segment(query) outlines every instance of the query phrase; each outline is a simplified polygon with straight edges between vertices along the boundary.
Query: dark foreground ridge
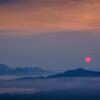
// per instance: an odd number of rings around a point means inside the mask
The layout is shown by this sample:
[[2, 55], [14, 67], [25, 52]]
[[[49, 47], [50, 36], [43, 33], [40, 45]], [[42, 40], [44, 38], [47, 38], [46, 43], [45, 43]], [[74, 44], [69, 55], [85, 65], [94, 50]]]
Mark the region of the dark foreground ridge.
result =
[[64, 72], [65, 73], [61, 73], [54, 75], [49, 76], [48, 78], [57, 78], [70, 77], [100, 77], [100, 72], [87, 70], [82, 68], [78, 68], [78, 69], [69, 70]]

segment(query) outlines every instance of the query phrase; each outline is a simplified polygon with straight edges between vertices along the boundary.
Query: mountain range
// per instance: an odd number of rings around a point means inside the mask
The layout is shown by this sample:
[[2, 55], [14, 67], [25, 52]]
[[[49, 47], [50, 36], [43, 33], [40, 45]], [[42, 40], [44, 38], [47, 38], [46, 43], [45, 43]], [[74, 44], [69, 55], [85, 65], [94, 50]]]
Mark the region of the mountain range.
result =
[[81, 68], [74, 69], [65, 71], [65, 72], [60, 73], [59, 71], [59, 73], [51, 71], [53, 72], [50, 71], [47, 71], [42, 69], [38, 67], [33, 67], [35, 68], [29, 67], [22, 68], [20, 67], [15, 68], [15, 69], [8, 66], [4, 64], [0, 64], [0, 76], [12, 75], [17, 76], [21, 76], [29, 78], [26, 76], [32, 77], [37, 76], [35, 77], [40, 77], [47, 76], [44, 78], [61, 78], [65, 77], [63, 78], [68, 77], [100, 77], [100, 72], [98, 71], [93, 71]]
[[27, 67], [23, 68], [19, 67], [14, 69], [4, 64], [0, 64], [0, 76], [9, 75], [22, 76], [36, 76], [34, 75], [39, 76], [45, 75], [50, 73], [50, 72], [42, 69], [38, 67], [30, 68], [32, 67]]
[[53, 75], [52, 75], [47, 78], [62, 78], [65, 77], [63, 78], [68, 77], [100, 77], [100, 72], [98, 71], [92, 71], [81, 68], [76, 69], [70, 70], [69, 70], [62, 73], [60, 73]]

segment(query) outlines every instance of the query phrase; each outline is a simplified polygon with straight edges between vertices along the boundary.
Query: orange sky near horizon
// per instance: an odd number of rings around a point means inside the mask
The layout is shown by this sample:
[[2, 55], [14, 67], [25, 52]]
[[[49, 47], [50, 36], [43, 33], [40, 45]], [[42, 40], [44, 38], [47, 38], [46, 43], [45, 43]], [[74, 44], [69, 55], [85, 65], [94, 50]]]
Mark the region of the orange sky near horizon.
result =
[[[3, 31], [24, 31], [39, 32], [39, 33], [47, 31], [47, 32], [52, 31], [69, 31], [67, 30], [76, 31], [83, 31], [87, 30], [100, 31], [100, 1], [98, 0], [17, 0], [8, 0], [10, 2], [5, 2], [1, 3], [2, 0], [0, 2], [0, 30]], [[1, 35], [3, 33], [1, 32], [0, 32]], [[28, 34], [30, 33], [26, 33], [24, 34]]]

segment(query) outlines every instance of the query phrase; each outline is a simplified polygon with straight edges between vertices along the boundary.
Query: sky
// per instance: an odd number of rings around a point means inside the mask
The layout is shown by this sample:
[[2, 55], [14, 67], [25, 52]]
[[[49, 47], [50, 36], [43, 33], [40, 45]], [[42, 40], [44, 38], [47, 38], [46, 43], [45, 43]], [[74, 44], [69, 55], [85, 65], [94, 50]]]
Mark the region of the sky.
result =
[[[98, 0], [0, 0], [0, 63], [3, 63], [13, 67], [22, 66], [38, 66], [45, 69], [66, 69], [79, 67], [83, 67], [87, 68], [100, 70], [100, 60], [99, 62], [100, 56], [100, 46], [99, 48], [100, 40], [100, 1]], [[91, 63], [87, 64], [87, 63], [83, 61], [86, 56], [90, 56], [92, 59]]]

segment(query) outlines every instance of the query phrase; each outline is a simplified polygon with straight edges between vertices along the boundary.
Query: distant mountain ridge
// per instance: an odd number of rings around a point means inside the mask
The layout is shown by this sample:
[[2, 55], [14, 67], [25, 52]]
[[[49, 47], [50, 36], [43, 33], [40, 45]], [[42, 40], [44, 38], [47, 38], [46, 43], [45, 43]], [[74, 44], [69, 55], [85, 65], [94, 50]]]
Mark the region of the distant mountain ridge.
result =
[[60, 73], [53, 75], [52, 75], [47, 78], [57, 78], [70, 77], [100, 77], [100, 72], [87, 70], [82, 68], [78, 68], [78, 69], [69, 70], [62, 73]]
[[53, 73], [42, 69], [38, 67], [30, 68], [32, 67], [27, 67], [23, 68], [19, 67], [14, 69], [9, 67], [10, 66], [8, 66], [4, 64], [0, 64], [0, 76], [11, 75], [20, 76], [24, 76], [25, 77], [26, 76], [28, 78], [27, 76], [31, 77], [29, 78], [36, 76], [37, 77], [41, 77], [41, 79], [44, 75], [46, 79], [47, 78], [61, 78], [65, 77], [63, 78], [68, 77], [100, 77], [100, 72], [95, 71], [91, 71], [86, 69], [81, 68], [69, 70], [61, 73], [56, 73], [56, 75], [53, 71]]
[[0, 64], [0, 76], [7, 75], [13, 75], [22, 76], [26, 76], [39, 75], [43, 75], [47, 74], [47, 71], [44, 70], [38, 67], [31, 68], [31, 67], [20, 68], [20, 67], [14, 69], [9, 67], [10, 66], [8, 66], [4, 64]]

